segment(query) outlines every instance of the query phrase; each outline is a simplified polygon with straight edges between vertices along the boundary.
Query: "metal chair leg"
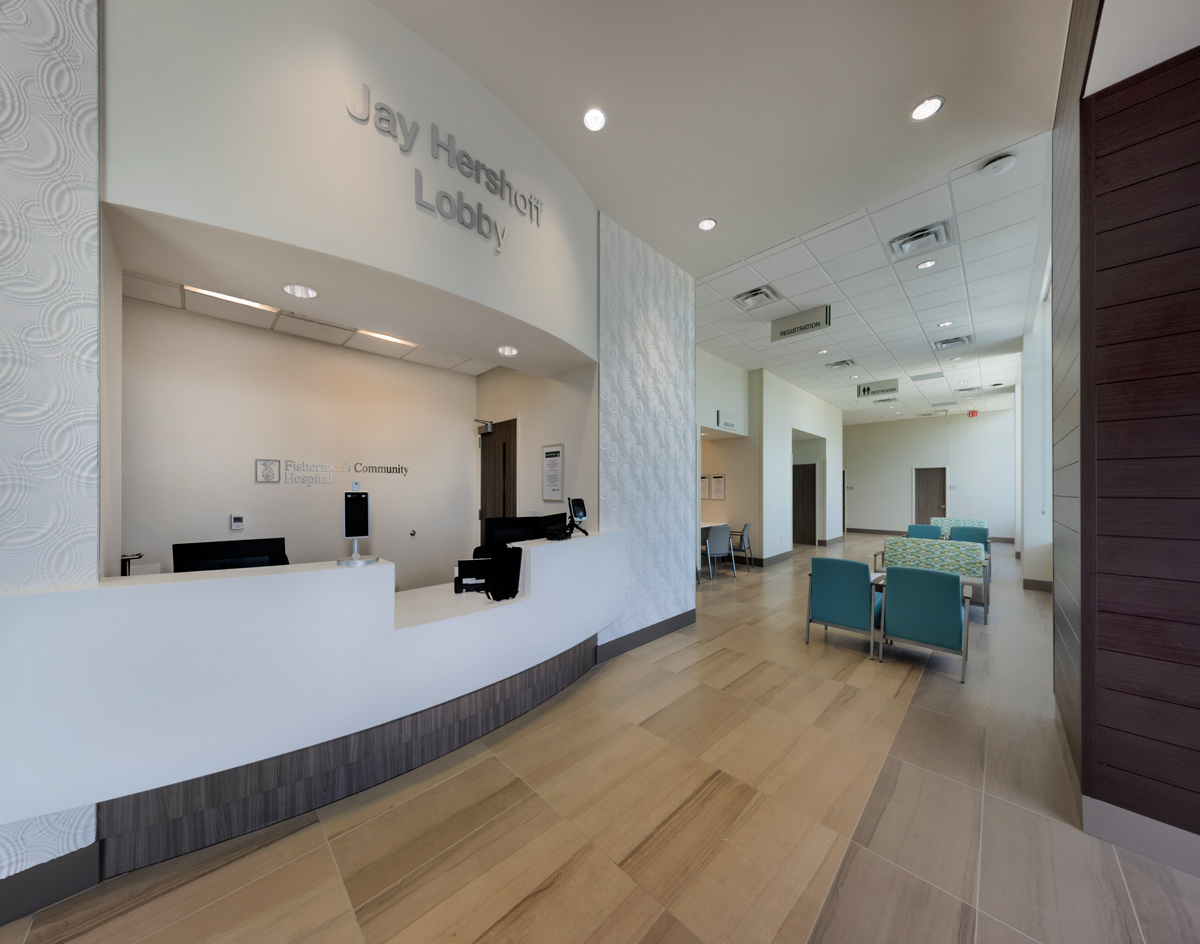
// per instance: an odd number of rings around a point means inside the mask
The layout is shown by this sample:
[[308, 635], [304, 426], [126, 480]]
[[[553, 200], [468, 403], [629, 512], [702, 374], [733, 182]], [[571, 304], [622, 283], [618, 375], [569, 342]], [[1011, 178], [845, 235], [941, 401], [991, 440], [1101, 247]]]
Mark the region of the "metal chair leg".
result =
[[734, 556], [732, 543], [732, 539], [730, 539], [729, 544], [729, 555], [735, 579], [737, 575], [736, 566], [736, 561]]
[[706, 539], [705, 544], [705, 549], [709, 572], [710, 572], [710, 582], [714, 579], [713, 575], [712, 560], [708, 541]]

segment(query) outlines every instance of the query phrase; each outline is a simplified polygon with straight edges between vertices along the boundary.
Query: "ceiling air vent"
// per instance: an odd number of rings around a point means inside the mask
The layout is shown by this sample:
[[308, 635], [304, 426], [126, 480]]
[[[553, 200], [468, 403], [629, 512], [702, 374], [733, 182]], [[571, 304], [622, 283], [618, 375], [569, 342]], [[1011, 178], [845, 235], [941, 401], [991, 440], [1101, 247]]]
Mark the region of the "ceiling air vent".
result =
[[824, 365], [827, 369], [836, 370], [843, 369], [849, 367], [854, 366], [855, 362], [851, 359], [846, 359], [829, 363]]
[[917, 253], [923, 253], [950, 244], [951, 238], [948, 221], [941, 221], [890, 239], [886, 246], [892, 261], [900, 261], [908, 258]]
[[938, 408], [943, 408], [954, 407], [958, 404], [954, 401], [949, 401], [947, 402], [931, 403], [931, 406]]
[[967, 345], [971, 340], [970, 336], [961, 336], [941, 339], [932, 343], [933, 350], [941, 351]]
[[944, 376], [943, 372], [938, 371], [916, 375], [912, 375], [909, 379], [915, 382], [918, 381], [926, 381], [940, 379]]
[[873, 399], [871, 402], [878, 404], [890, 403], [893, 402], [898, 402], [898, 397], [886, 397], [884, 398]]
[[972, 386], [968, 387], [963, 387], [956, 390], [957, 393], [972, 393], [977, 392], [981, 389], [977, 386]]
[[750, 310], [780, 299], [780, 295], [770, 285], [765, 285], [746, 291], [734, 296], [733, 301], [745, 310]]
[[942, 416], [946, 415], [947, 411], [943, 409], [941, 410], [935, 410], [920, 412], [915, 415], [919, 417], [927, 417]]

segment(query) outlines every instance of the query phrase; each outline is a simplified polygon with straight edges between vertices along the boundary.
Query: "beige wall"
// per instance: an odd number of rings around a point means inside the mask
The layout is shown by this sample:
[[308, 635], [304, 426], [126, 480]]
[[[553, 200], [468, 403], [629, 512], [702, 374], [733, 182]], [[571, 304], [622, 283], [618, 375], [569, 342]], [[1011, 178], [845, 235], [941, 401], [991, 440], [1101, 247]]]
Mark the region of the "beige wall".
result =
[[[357, 479], [371, 495], [371, 536], [362, 549], [396, 562], [397, 589], [450, 582], [454, 561], [469, 554], [477, 542], [478, 460], [474, 419], [476, 406], [475, 377], [261, 330], [126, 298], [124, 328], [123, 544], [126, 551], [140, 551], [170, 570], [172, 543], [284, 536], [292, 563], [329, 560], [348, 554], [349, 542], [342, 539], [342, 493]], [[335, 472], [329, 485], [256, 484], [257, 458], [409, 466], [408, 475]], [[230, 513], [246, 515], [245, 531], [229, 530]]]
[[123, 310], [121, 260], [106, 218], [101, 214], [99, 332], [99, 562], [98, 574], [102, 577], [119, 576], [122, 547], [122, 351]]
[[760, 477], [758, 457], [751, 441], [744, 437], [716, 439], [701, 438], [701, 475], [721, 474], [725, 476], [726, 500], [701, 500], [701, 520], [708, 522], [726, 522], [735, 530], [740, 530], [748, 520], [752, 525], [751, 543], [758, 555], [759, 522], [757, 509], [760, 492]]
[[[577, 497], [585, 500], [590, 522], [596, 522], [598, 514], [598, 409], [597, 371], [594, 366], [564, 373], [552, 378], [542, 378], [503, 368], [496, 368], [477, 377], [476, 417], [495, 422], [516, 418], [518, 443], [517, 478], [517, 507], [519, 515], [548, 515], [566, 511], [565, 497]], [[565, 468], [564, 501], [543, 502], [541, 488], [541, 445], [563, 443]], [[593, 525], [585, 524], [590, 532]]]

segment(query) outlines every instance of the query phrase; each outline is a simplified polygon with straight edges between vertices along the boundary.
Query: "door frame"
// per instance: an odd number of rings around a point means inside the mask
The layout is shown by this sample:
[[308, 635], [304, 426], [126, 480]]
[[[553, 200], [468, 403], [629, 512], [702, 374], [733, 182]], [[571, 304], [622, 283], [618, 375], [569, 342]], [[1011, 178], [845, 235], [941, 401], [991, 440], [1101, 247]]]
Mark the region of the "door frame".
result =
[[949, 488], [948, 477], [948, 466], [925, 466], [917, 467], [910, 467], [910, 512], [909, 521], [913, 523], [917, 522], [916, 501], [916, 470], [921, 469], [928, 469], [941, 468], [944, 474], [943, 497], [943, 517], [948, 510], [948, 492]]

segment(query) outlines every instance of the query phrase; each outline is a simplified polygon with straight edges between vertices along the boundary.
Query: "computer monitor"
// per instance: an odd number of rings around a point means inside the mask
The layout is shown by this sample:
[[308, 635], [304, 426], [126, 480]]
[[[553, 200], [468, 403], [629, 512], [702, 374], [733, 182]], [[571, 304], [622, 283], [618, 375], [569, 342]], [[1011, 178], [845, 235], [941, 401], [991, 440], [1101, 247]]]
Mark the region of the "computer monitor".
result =
[[482, 548], [488, 549], [498, 545], [502, 547], [513, 542], [541, 538], [545, 534], [541, 517], [523, 517], [493, 518], [485, 519]]
[[285, 549], [285, 538], [268, 538], [173, 544], [173, 568], [176, 573], [282, 565], [289, 564]]

